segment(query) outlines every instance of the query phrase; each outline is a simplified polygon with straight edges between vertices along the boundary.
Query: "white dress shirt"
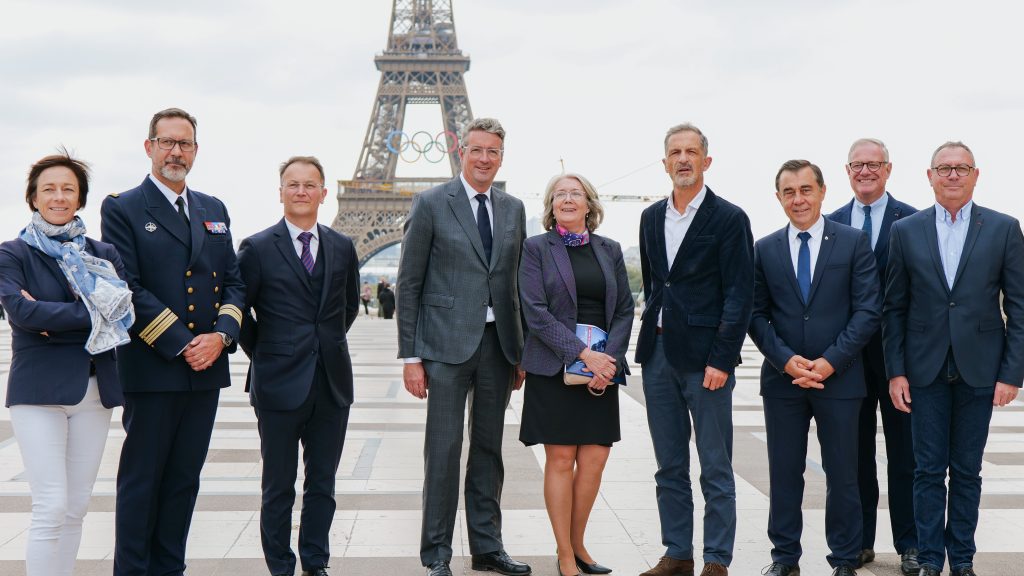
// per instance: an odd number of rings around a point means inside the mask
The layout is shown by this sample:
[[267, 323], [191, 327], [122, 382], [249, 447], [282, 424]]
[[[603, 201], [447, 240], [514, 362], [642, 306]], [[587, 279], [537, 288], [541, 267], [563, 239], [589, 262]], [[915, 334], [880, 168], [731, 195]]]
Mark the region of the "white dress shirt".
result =
[[952, 289], [957, 269], [958, 269], [970, 224], [972, 212], [973, 201], [968, 201], [958, 212], [954, 222], [949, 212], [937, 202], [935, 206], [936, 214], [936, 227], [938, 247], [948, 287]]
[[[811, 235], [807, 241], [810, 253], [810, 275], [813, 280], [816, 265], [824, 232], [825, 221], [823, 216], [819, 216], [819, 219], [806, 231]], [[798, 260], [801, 241], [796, 235], [802, 231], [790, 224], [788, 230], [789, 244], [794, 271], [798, 276]]]
[[[674, 205], [672, 194], [668, 199], [665, 220], [665, 238], [667, 262], [670, 270], [677, 255], [678, 251], [693, 220], [693, 216], [699, 208], [706, 196], [707, 189], [704, 185], [699, 192], [687, 205], [681, 214]], [[659, 310], [658, 327], [662, 327], [662, 310]]]
[[[148, 177], [155, 185], [171, 205], [173, 209], [177, 212], [177, 207], [176, 202], [179, 197], [177, 193], [168, 187], [158, 179], [149, 173]], [[187, 215], [189, 212], [189, 200], [187, 194], [188, 190], [187, 185], [180, 196], [184, 201], [184, 208]]]
[[[871, 233], [871, 246], [873, 251], [881, 233], [881, 229], [887, 206], [889, 195], [886, 191], [879, 199], [869, 205], [871, 209], [872, 228]], [[855, 198], [853, 202], [853, 209], [851, 212], [851, 227], [862, 230], [865, 218], [864, 209], [865, 205]]]
[[313, 235], [310, 241], [310, 250], [314, 263], [318, 252], [319, 241], [318, 230], [318, 226], [314, 225], [312, 229], [308, 230], [304, 230], [296, 226], [285, 218], [285, 223], [297, 254], [301, 261], [302, 243], [297, 237], [303, 232], [309, 232]]

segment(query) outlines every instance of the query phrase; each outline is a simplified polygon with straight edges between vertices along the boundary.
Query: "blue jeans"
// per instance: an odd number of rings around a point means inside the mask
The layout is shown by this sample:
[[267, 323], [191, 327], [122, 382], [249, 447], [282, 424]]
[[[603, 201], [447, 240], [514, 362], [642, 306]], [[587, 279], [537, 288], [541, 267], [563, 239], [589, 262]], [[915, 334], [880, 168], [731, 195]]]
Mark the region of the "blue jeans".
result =
[[[911, 387], [913, 444], [917, 459], [914, 484], [914, 505], [920, 552], [918, 558], [921, 565], [941, 570], [947, 553], [952, 570], [972, 566], [976, 547], [974, 537], [978, 521], [981, 492], [981, 468], [993, 407], [993, 387], [975, 388], [968, 385], [961, 377], [950, 353], [945, 367], [929, 386]], [[947, 469], [949, 473], [948, 510], [946, 484]]]
[[735, 377], [730, 375], [724, 387], [714, 391], [703, 388], [704, 372], [679, 373], [666, 361], [662, 339], [659, 335], [656, 339], [652, 356], [643, 366], [643, 384], [649, 425], [658, 465], [656, 476], [657, 497], [663, 544], [667, 547], [666, 556], [678, 559], [693, 559], [693, 517], [694, 509], [689, 466], [689, 449], [691, 417], [701, 469], [700, 484], [705, 501], [703, 558], [705, 563], [714, 562], [728, 566], [732, 561], [736, 526], [736, 495], [732, 463], [732, 391], [735, 386]]

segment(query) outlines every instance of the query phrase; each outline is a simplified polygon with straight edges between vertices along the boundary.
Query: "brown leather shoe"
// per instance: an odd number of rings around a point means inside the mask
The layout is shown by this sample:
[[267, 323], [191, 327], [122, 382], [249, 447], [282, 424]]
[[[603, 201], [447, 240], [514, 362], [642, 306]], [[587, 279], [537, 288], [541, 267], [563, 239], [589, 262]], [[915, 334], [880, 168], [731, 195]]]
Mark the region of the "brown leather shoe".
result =
[[700, 576], [728, 576], [728, 568], [721, 564], [712, 562], [704, 565], [703, 569]]
[[682, 560], [663, 556], [655, 567], [639, 575], [642, 576], [694, 576], [694, 563], [692, 559]]

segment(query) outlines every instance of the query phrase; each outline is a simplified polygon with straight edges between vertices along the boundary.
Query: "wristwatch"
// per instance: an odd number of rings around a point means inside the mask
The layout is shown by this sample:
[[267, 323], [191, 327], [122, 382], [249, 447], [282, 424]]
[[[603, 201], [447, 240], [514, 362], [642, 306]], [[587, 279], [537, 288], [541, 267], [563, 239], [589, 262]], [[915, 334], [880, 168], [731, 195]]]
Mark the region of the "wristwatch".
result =
[[219, 335], [225, 348], [230, 346], [234, 341], [232, 337], [227, 334], [223, 332], [217, 332]]

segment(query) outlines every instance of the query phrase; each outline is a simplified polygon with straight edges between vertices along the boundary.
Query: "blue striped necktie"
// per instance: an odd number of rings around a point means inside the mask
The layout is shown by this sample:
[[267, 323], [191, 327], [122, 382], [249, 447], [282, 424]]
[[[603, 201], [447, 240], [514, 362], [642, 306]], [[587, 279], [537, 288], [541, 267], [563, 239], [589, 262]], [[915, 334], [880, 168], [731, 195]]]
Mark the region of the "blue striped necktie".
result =
[[300, 259], [304, 267], [310, 275], [312, 275], [314, 266], [314, 260], [310, 248], [310, 243], [313, 235], [309, 232], [303, 232], [298, 235], [298, 239], [302, 245], [302, 249]]

